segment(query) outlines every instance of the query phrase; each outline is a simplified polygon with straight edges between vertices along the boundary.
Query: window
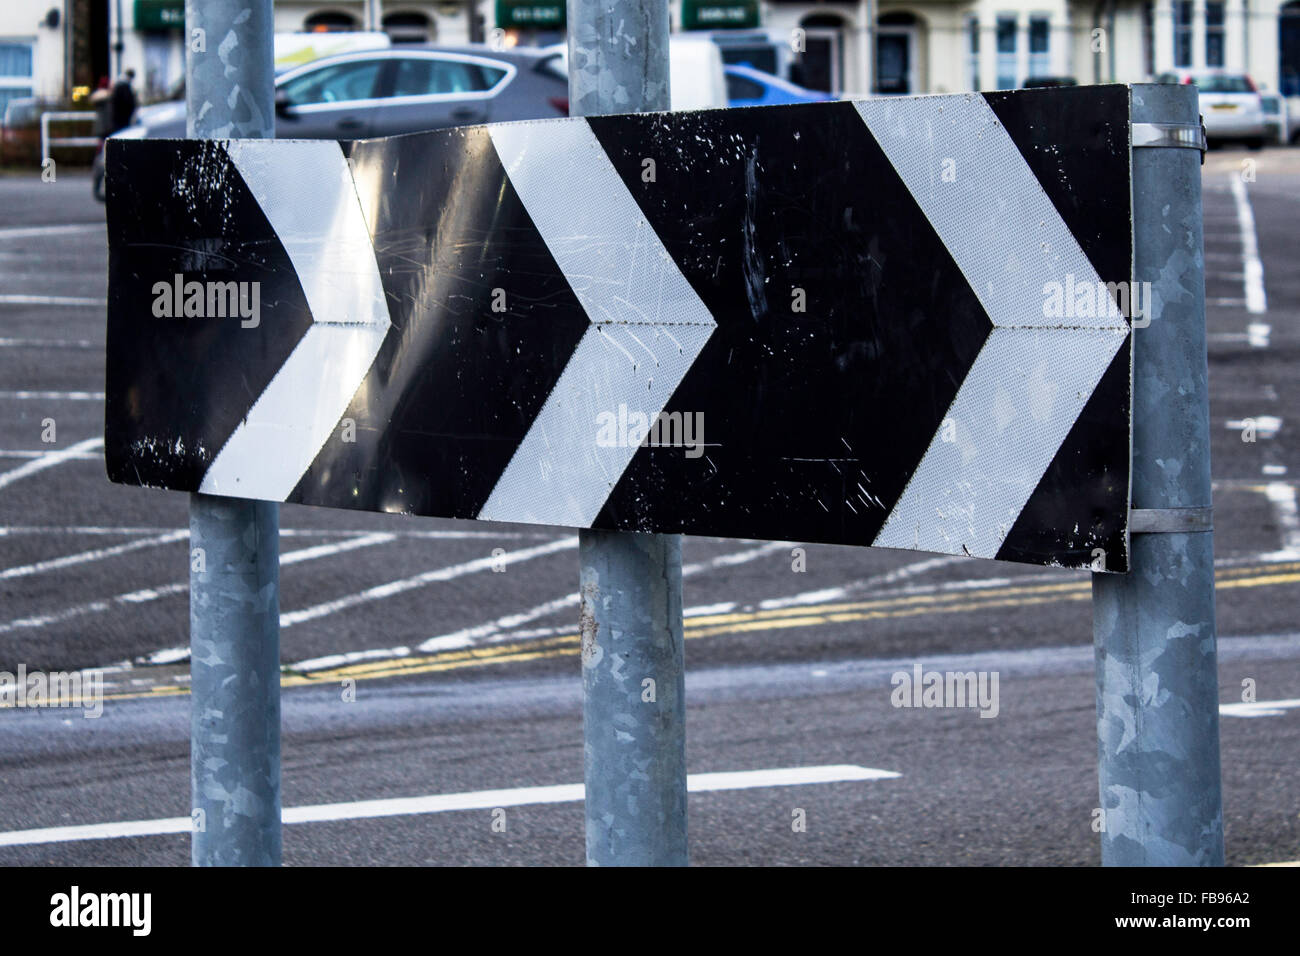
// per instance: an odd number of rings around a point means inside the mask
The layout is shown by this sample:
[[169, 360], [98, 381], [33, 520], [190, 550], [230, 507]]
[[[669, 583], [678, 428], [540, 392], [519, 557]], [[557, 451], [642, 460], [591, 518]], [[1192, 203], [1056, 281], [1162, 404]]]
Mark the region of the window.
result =
[[1154, 46], [1154, 3], [1150, 0], [1146, 0], [1141, 7], [1141, 14], [1142, 22], [1141, 31], [1143, 58], [1143, 74], [1149, 76], [1155, 72]]
[[1028, 76], [1033, 77], [1049, 76], [1051, 71], [1050, 56], [1050, 19], [1044, 15], [1033, 15], [1029, 17], [1028, 31], [1029, 53]]
[[1219, 0], [1207, 0], [1205, 7], [1206, 33], [1205, 40], [1205, 58], [1207, 67], [1222, 67], [1224, 63], [1224, 38], [1225, 4]]
[[6, 105], [12, 100], [30, 98], [34, 95], [33, 68], [33, 48], [32, 43], [0, 41], [0, 118], [4, 114]]
[[372, 98], [381, 63], [379, 59], [330, 65], [310, 72], [286, 82], [283, 87], [289, 103], [296, 106]]
[[385, 15], [382, 22], [383, 28], [394, 44], [407, 43], [426, 43], [430, 40], [431, 24], [427, 15], [417, 12], [399, 12]]
[[768, 42], [762, 45], [741, 44], [719, 39], [715, 36], [715, 42], [720, 48], [724, 64], [744, 64], [770, 74], [777, 74], [779, 69], [777, 58], [777, 48], [775, 44]]
[[1193, 7], [1192, 0], [1173, 0], [1174, 55], [1174, 66], [1179, 67], [1190, 67], [1192, 63], [1192, 11]]
[[763, 86], [751, 79], [728, 73], [726, 77], [728, 99], [733, 101], [740, 100], [758, 100], [763, 98], [765, 92]]
[[358, 29], [356, 19], [347, 13], [326, 11], [308, 16], [304, 22], [304, 30], [308, 32], [317, 32], [354, 31]]
[[442, 94], [454, 94], [484, 91], [495, 85], [506, 73], [505, 69], [488, 68], [460, 61], [425, 58], [415, 59], [398, 59], [395, 73], [392, 96], [416, 96]]
[[1017, 87], [1017, 20], [1014, 14], [998, 15], [996, 23], [997, 65], [997, 85], [999, 89], [1009, 89]]

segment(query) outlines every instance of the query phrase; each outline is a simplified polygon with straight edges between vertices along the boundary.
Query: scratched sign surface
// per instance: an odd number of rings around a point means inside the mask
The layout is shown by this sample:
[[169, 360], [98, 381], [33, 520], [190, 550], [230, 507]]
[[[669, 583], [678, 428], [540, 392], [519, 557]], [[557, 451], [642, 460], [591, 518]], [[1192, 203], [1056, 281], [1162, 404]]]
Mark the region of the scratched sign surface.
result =
[[1075, 567], [1127, 568], [1132, 324], [1143, 297], [1132, 289], [1127, 88], [1093, 87], [473, 126], [370, 141], [110, 141], [108, 155], [110, 263], [106, 435], [108, 475], [116, 482], [250, 498], [443, 517], [890, 547]]

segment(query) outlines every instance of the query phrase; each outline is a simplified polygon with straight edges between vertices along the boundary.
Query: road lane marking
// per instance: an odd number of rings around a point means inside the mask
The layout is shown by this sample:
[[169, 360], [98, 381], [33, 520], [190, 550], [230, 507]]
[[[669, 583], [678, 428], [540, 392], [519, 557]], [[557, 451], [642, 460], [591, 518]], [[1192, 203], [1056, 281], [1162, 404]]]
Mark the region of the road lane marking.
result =
[[102, 450], [103, 441], [102, 437], [92, 437], [60, 451], [52, 451], [38, 459], [32, 460], [18, 467], [0, 474], [0, 490], [21, 479], [58, 465], [66, 461], [73, 460], [88, 452]]
[[1220, 705], [1220, 715], [1247, 718], [1255, 718], [1269, 716], [1279, 716], [1284, 714], [1286, 710], [1300, 708], [1300, 698], [1269, 701], [1239, 702]]
[[[536, 805], [582, 802], [586, 794], [583, 783], [526, 787], [312, 805], [282, 809], [283, 825], [418, 815]], [[750, 789], [898, 779], [901, 773], [853, 765], [824, 765], [764, 770], [691, 774], [686, 778], [689, 793], [719, 792]], [[189, 833], [194, 823], [188, 816], [158, 819], [56, 827], [0, 833], [0, 847]]]
[[[857, 622], [950, 614], [1091, 599], [1091, 584], [1086, 580], [1049, 583], [1028, 587], [995, 587], [973, 592], [968, 588], [947, 592], [904, 595], [899, 598], [693, 617], [684, 620], [684, 636], [689, 639]], [[433, 655], [360, 662], [303, 672], [301, 665], [290, 665], [288, 669], [302, 683], [285, 681], [285, 686], [332, 682], [348, 678], [365, 679], [438, 672], [495, 663], [520, 662], [578, 654], [579, 638], [573, 628], [554, 637], [448, 651]], [[1268, 568], [1242, 568], [1222, 571], [1215, 586], [1221, 589], [1257, 587], [1300, 582], [1300, 562]], [[1274, 574], [1258, 574], [1260, 570], [1279, 571]]]
[[2, 337], [0, 341], [0, 347], [27, 348], [77, 348], [86, 349], [103, 347], [88, 340], [51, 340]]
[[21, 294], [0, 294], [0, 305], [41, 305], [71, 307], [107, 307], [107, 298]]
[[0, 399], [15, 400], [47, 400], [70, 401], [102, 401], [105, 397], [105, 392], [81, 391], [26, 390], [0, 390]]
[[[501, 617], [494, 621], [430, 638], [418, 645], [417, 650], [424, 652], [452, 649], [473, 645], [485, 638], [578, 605], [580, 596], [575, 592], [523, 611]], [[795, 546], [793, 542], [768, 542], [756, 548], [717, 556], [706, 561], [685, 565], [682, 569], [683, 578], [723, 567], [736, 566]]]
[[1225, 420], [1225, 428], [1230, 431], [1241, 432], [1251, 429], [1259, 439], [1270, 440], [1276, 436], [1283, 424], [1283, 420], [1277, 416], [1267, 415], [1260, 415], [1247, 418]]
[[[48, 450], [37, 450], [16, 449], [12, 450], [0, 450], [0, 459], [32, 460], [39, 459], [50, 453]], [[103, 456], [96, 452], [84, 452], [68, 456], [68, 461], [99, 461]]]
[[410, 577], [389, 582], [309, 607], [281, 614], [280, 625], [282, 629], [375, 601], [381, 600], [434, 583], [449, 581], [465, 575], [493, 569], [576, 548], [579, 540], [575, 535], [530, 548], [479, 558], [468, 562], [429, 571]]
[[[173, 529], [157, 526], [150, 527], [132, 526], [0, 526], [0, 536], [67, 534], [76, 536], [115, 535], [153, 535], [181, 529]], [[488, 531], [422, 530], [405, 529], [388, 532], [397, 538], [449, 540], [470, 539], [516, 540], [530, 539], [549, 540], [554, 536], [543, 532], [529, 533]], [[281, 528], [279, 534], [283, 537], [311, 537], [364, 536], [374, 533], [373, 529], [297, 529]]]
[[187, 539], [189, 535], [188, 530], [177, 530], [149, 538], [144, 538], [107, 548], [89, 550], [78, 553], [45, 560], [26, 565], [0, 570], [0, 581], [37, 574], [45, 572], [100, 560], [143, 549], [167, 544]]
[[[912, 585], [876, 595], [871, 601], [733, 612], [734, 604], [715, 605], [687, 615], [684, 624], [685, 637], [691, 638], [815, 627], [863, 621], [961, 613], [1089, 599], [1091, 594], [1089, 578], [1061, 581], [1060, 576], [1028, 575], [1015, 578], [970, 579], [922, 586]], [[522, 662], [577, 654], [579, 637], [571, 627], [501, 633], [492, 644], [422, 655], [393, 656], [390, 649], [325, 656], [287, 665], [282, 687], [306, 686], [345, 679], [375, 679], [445, 671], [491, 664]], [[1242, 565], [1235, 559], [1224, 559], [1216, 574], [1216, 588], [1226, 590], [1300, 583], [1300, 560], [1259, 565]], [[121, 700], [187, 694], [189, 689], [168, 684], [138, 693], [106, 694], [105, 699]], [[185, 649], [176, 647], [163, 653], [184, 658]]]
[[922, 560], [881, 574], [834, 588], [817, 590], [780, 598], [762, 600], [758, 606], [762, 611], [800, 605], [822, 603], [842, 599], [853, 593], [883, 585], [887, 586], [944, 567], [967, 560], [963, 557], [944, 556]]
[[50, 225], [30, 227], [8, 227], [0, 228], [0, 241], [13, 239], [95, 232], [104, 233], [107, 227], [103, 221], [93, 223], [85, 223]]
[[1244, 277], [1245, 303], [1248, 313], [1261, 314], [1267, 312], [1267, 304], [1262, 263], [1259, 257], [1254, 217], [1246, 187], [1240, 176], [1232, 176], [1231, 181], [1231, 190], [1235, 205], [1241, 240], [1241, 253]]
[[[471, 647], [509, 631], [511, 639], [517, 639], [516, 629], [522, 625], [579, 605], [579, 595], [575, 592], [551, 600], [522, 611], [503, 616], [492, 621], [429, 638], [417, 646], [416, 650], [426, 653]], [[758, 547], [716, 556], [705, 561], [684, 565], [682, 571], [683, 578], [723, 567], [737, 566], [796, 545], [792, 542], [766, 542]], [[357, 662], [403, 658], [413, 654], [410, 646], [398, 646], [332, 654], [312, 659], [300, 665], [306, 669], [331, 668]], [[546, 636], [567, 631], [566, 627], [535, 629], [533, 636]]]
[[1288, 482], [1269, 482], [1265, 487], [1265, 493], [1273, 509], [1275, 517], [1282, 533], [1282, 550], [1277, 553], [1289, 559], [1300, 558], [1300, 510], [1297, 506], [1296, 487]]
[[[151, 588], [141, 589], [65, 608], [52, 613], [19, 619], [0, 624], [0, 634], [21, 630], [37, 629], [90, 614], [105, 612], [117, 607], [147, 603], [188, 591], [189, 580]], [[330, 556], [361, 548], [390, 542], [394, 536], [389, 533], [376, 533], [326, 545], [320, 545], [292, 551], [281, 555], [280, 562], [283, 566]]]

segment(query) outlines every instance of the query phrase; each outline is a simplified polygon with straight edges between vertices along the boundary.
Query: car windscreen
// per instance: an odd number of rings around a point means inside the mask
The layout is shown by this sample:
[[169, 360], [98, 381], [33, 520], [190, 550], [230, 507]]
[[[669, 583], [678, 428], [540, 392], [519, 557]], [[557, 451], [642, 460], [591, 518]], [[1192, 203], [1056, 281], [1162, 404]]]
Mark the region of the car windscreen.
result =
[[1249, 93], [1254, 92], [1253, 86], [1245, 76], [1218, 75], [1194, 77], [1194, 82], [1200, 92], [1209, 93]]

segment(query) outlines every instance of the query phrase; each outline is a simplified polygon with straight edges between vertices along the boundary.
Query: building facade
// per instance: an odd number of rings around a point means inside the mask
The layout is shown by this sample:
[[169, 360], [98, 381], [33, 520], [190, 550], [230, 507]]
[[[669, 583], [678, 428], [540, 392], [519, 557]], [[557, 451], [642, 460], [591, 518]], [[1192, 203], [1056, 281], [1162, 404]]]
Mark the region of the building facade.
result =
[[865, 91], [870, 54], [864, 30], [874, 6], [876, 21], [874, 91], [884, 93], [932, 93], [1014, 88], [1030, 78], [1068, 76], [1082, 83], [1143, 81], [1177, 69], [1221, 68], [1250, 74], [1259, 87], [1300, 96], [1300, 2], [1273, 0], [1107, 0], [1079, 3], [1068, 0], [881, 0], [877, 3], [791, 2], [772, 0], [766, 4], [765, 26], [786, 33], [801, 29], [812, 60], [805, 69], [809, 84], [838, 91]]
[[[1300, 0], [847, 0], [670, 0], [673, 30], [707, 30], [724, 37], [753, 32], [784, 48], [779, 66], [805, 85], [840, 93], [932, 93], [1015, 87], [1034, 77], [1070, 76], [1082, 83], [1141, 81], [1171, 70], [1221, 67], [1250, 74], [1260, 87], [1300, 96]], [[3, 0], [0, 4], [0, 111], [7, 99], [23, 96], [62, 100], [133, 67], [138, 90], [146, 100], [166, 96], [184, 73], [184, 0]], [[540, 45], [564, 39], [565, 0], [275, 0], [276, 32], [382, 29], [396, 42], [466, 43], [492, 40], [512, 45]]]
[[0, 3], [0, 117], [10, 100], [34, 97], [56, 101], [63, 97], [71, 79], [64, 68], [68, 62], [68, 38], [63, 0], [42, 3], [12, 2]]

